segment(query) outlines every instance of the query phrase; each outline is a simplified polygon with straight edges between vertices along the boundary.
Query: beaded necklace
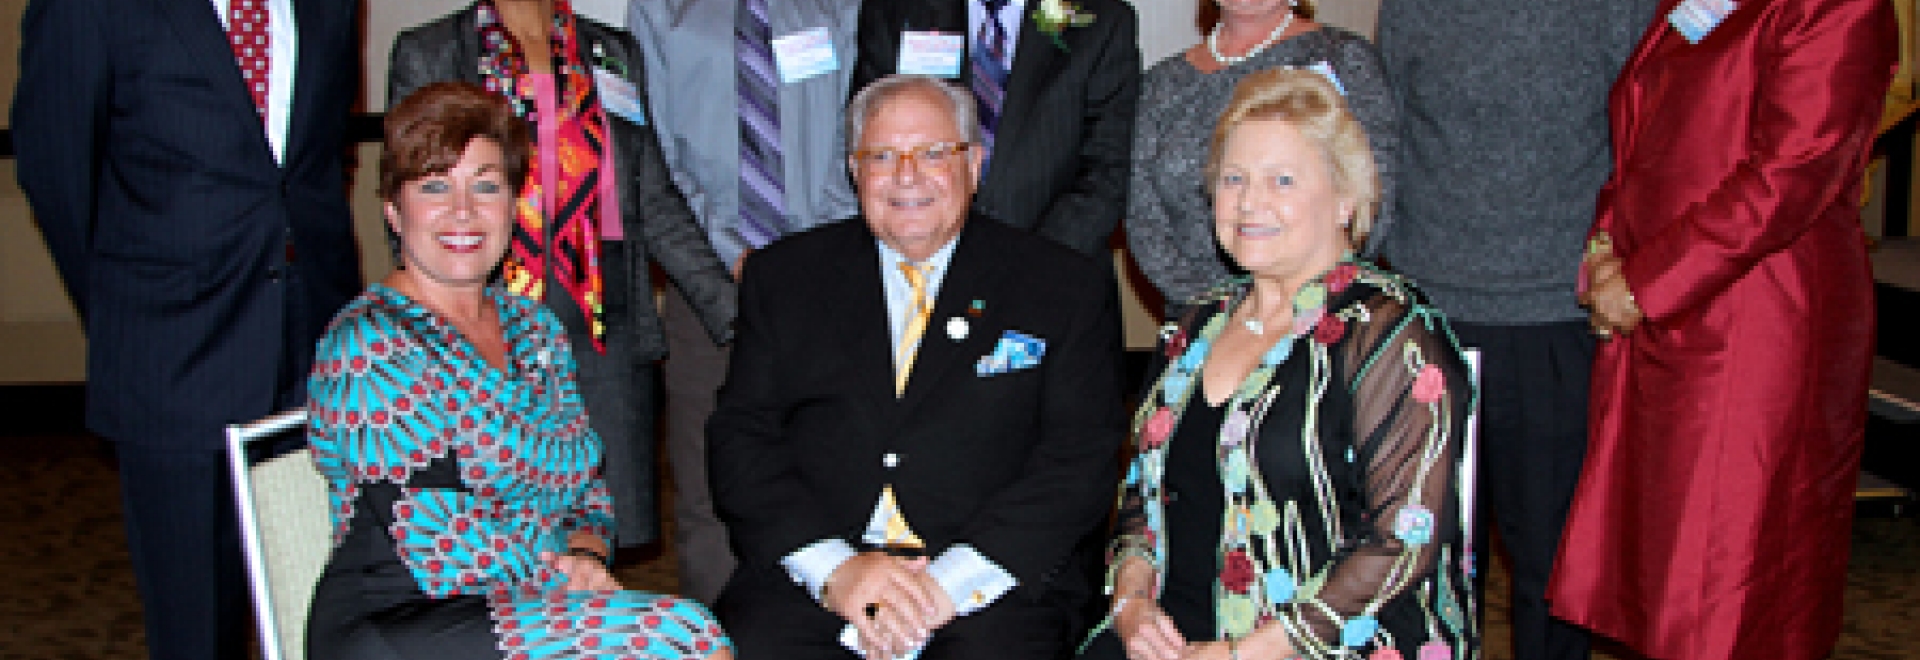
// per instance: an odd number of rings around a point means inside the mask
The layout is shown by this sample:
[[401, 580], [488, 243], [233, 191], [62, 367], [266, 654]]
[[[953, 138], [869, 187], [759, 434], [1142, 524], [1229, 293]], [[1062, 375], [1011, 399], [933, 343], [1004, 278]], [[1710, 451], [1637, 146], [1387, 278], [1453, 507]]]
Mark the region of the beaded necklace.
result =
[[1210, 55], [1222, 65], [1230, 67], [1253, 58], [1278, 41], [1291, 25], [1296, 16], [1290, 8], [1282, 23], [1268, 34], [1265, 39], [1238, 56], [1227, 56], [1218, 49], [1218, 37], [1224, 20], [1216, 24], [1206, 37], [1205, 42]]

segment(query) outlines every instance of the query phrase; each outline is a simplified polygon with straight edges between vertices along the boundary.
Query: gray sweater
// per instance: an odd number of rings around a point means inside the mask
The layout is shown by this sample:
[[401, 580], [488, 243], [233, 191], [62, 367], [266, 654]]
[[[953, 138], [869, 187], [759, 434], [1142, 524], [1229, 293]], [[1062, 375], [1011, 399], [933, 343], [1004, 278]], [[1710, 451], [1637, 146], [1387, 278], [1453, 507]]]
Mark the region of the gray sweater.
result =
[[[1351, 112], [1366, 130], [1376, 160], [1383, 198], [1392, 193], [1397, 155], [1397, 109], [1376, 49], [1362, 37], [1342, 29], [1325, 26], [1281, 41], [1247, 61], [1214, 73], [1200, 73], [1179, 51], [1153, 66], [1145, 75], [1135, 127], [1126, 229], [1130, 253], [1170, 306], [1206, 292], [1239, 269], [1228, 264], [1215, 239], [1210, 194], [1204, 175], [1213, 129], [1238, 83], [1250, 74], [1275, 67], [1305, 67], [1325, 62], [1336, 72]], [[1391, 220], [1384, 208], [1374, 217], [1370, 247], [1387, 233]]]
[[1653, 16], [1654, 0], [1384, 0], [1379, 16], [1379, 45], [1390, 79], [1403, 106], [1400, 175], [1391, 211], [1398, 221], [1382, 248], [1394, 268], [1414, 278], [1437, 306], [1453, 319], [1471, 323], [1514, 325], [1563, 321], [1585, 317], [1575, 300], [1575, 286], [1584, 237], [1594, 218], [1596, 194], [1612, 170], [1606, 100], [1612, 83]]

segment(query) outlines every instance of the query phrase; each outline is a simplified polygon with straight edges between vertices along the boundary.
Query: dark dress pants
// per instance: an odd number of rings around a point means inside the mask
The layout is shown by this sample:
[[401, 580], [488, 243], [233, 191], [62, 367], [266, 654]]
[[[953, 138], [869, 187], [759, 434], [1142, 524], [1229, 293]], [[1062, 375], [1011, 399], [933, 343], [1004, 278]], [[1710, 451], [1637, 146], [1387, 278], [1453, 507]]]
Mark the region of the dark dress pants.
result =
[[1585, 456], [1587, 407], [1594, 339], [1585, 320], [1534, 325], [1489, 325], [1455, 322], [1451, 325], [1463, 346], [1480, 350], [1480, 384], [1478, 518], [1475, 524], [1476, 576], [1484, 576], [1491, 549], [1486, 541], [1489, 531], [1496, 528], [1510, 562], [1514, 658], [1518, 660], [1585, 660], [1590, 652], [1587, 632], [1550, 615], [1545, 597], [1571, 500]]
[[[223, 438], [207, 438], [190, 448], [152, 443], [146, 438], [113, 438], [119, 473], [125, 530], [143, 612], [149, 658], [153, 660], [237, 660], [247, 657], [248, 639], [253, 630], [239, 524]], [[285, 278], [284, 347], [276, 369], [277, 392], [274, 411], [260, 411], [260, 416], [305, 405], [305, 385], [317, 335], [330, 319], [309, 314], [295, 270]], [[261, 444], [250, 458], [256, 461], [304, 446], [304, 438], [295, 433]]]
[[248, 627], [248, 595], [237, 520], [223, 449], [183, 450], [135, 442], [116, 442], [125, 527], [143, 612], [149, 656], [152, 660], [236, 660], [245, 657]]
[[674, 542], [680, 574], [680, 592], [709, 605], [715, 603], [736, 565], [726, 528], [715, 512], [708, 474], [705, 426], [714, 409], [717, 391], [725, 378], [729, 349], [717, 346], [677, 289], [669, 289], [662, 306], [663, 325], [670, 353], [663, 366], [666, 395], [665, 446], [673, 476], [674, 492]]

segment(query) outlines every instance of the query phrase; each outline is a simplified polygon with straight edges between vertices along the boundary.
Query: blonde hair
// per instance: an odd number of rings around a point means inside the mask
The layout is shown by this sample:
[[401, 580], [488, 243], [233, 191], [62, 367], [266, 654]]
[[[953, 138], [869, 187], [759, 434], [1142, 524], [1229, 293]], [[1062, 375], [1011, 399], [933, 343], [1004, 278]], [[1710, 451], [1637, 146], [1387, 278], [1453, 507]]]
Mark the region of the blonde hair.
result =
[[1320, 146], [1331, 167], [1336, 191], [1354, 202], [1354, 212], [1348, 230], [1350, 244], [1356, 246], [1364, 243], [1379, 204], [1380, 191], [1374, 159], [1365, 131], [1349, 110], [1342, 95], [1326, 77], [1316, 72], [1293, 69], [1270, 69], [1248, 75], [1237, 86], [1213, 133], [1206, 175], [1210, 183], [1217, 177], [1226, 142], [1232, 131], [1242, 124], [1253, 121], [1278, 120], [1287, 122]]

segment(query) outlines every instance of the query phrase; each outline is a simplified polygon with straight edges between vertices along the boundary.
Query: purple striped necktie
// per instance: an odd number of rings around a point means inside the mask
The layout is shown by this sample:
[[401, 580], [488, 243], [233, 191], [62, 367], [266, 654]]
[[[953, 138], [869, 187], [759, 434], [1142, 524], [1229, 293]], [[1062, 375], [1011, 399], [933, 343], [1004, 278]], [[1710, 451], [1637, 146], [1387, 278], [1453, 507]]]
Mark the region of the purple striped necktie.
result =
[[1010, 0], [981, 0], [985, 14], [973, 48], [969, 49], [972, 72], [971, 85], [977, 101], [979, 120], [983, 131], [987, 158], [994, 156], [995, 135], [1005, 98], [1005, 86], [1010, 73], [1008, 66], [1006, 30], [1000, 21], [999, 13]]
[[736, 19], [736, 40], [738, 111], [740, 121], [741, 175], [739, 202], [739, 221], [734, 230], [752, 248], [763, 247], [788, 231], [784, 203], [781, 139], [778, 108], [779, 79], [771, 43], [771, 31], [767, 19], [767, 0], [741, 0]]

